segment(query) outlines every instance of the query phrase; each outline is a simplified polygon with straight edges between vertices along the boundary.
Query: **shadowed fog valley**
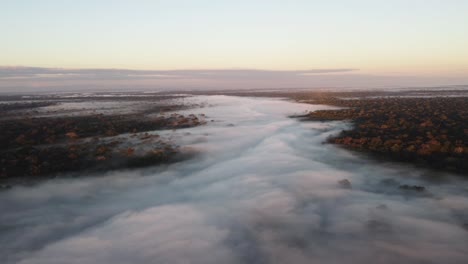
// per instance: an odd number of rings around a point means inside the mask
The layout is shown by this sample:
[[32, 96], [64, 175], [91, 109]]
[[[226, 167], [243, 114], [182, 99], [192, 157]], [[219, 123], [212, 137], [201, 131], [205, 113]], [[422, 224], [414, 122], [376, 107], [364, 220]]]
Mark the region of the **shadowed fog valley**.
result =
[[[0, 245], [2, 263], [260, 263], [365, 263], [464, 263], [467, 257], [468, 233], [468, 188], [464, 178], [459, 175], [408, 164], [374, 160], [362, 153], [350, 151], [331, 144], [323, 144], [327, 139], [352, 126], [348, 121], [303, 121], [290, 117], [320, 110], [337, 110], [341, 107], [300, 103], [280, 98], [242, 97], [221, 95], [191, 96], [185, 95], [182, 103], [191, 107], [172, 109], [157, 116], [173, 116], [173, 110], [179, 115], [204, 115], [205, 124], [178, 129], [168, 128], [144, 133], [158, 136], [159, 140], [176, 144], [178, 153], [191, 153], [188, 157], [157, 166], [121, 169], [73, 172], [71, 178], [66, 175], [28, 183], [27, 177], [0, 192]], [[43, 116], [53, 115], [53, 105], [35, 109]], [[78, 144], [79, 139], [64, 139], [67, 145]], [[69, 102], [65, 101], [60, 106], [73, 112]], [[139, 143], [131, 147], [137, 152], [143, 147]], [[103, 111], [102, 103], [91, 111]], [[106, 135], [98, 140], [122, 136]]]

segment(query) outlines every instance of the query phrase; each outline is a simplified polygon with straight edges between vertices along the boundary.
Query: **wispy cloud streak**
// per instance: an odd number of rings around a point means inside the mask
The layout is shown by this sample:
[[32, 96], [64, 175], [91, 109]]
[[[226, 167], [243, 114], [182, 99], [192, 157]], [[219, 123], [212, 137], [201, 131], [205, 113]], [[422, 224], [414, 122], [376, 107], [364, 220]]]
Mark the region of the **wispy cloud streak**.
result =
[[16, 67], [0, 66], [0, 92], [6, 93], [27, 92], [73, 92], [77, 91], [140, 90], [184, 90], [261, 89], [314, 88], [390, 88], [464, 85], [468, 83], [468, 76], [442, 78], [438, 76], [379, 75], [364, 73], [358, 69], [346, 68], [313, 69], [305, 70], [271, 70], [249, 69], [194, 69], [160, 70], [101, 69], [77, 69], [30, 67]]
[[7, 67], [0, 67], [0, 79], [27, 79], [50, 78], [69, 78], [73, 79], [77, 78], [92, 79], [132, 79], [136, 78], [151, 79], [171, 79], [175, 78], [180, 79], [207, 79], [230, 78], [254, 78], [291, 77], [305, 76], [319, 74], [336, 73], [340, 73], [356, 71], [356, 69], [345, 68], [331, 69], [291, 70], [293, 71], [271, 70], [241, 69], [211, 69], [193, 70], [189, 69], [185, 70], [140, 70], [118, 69], [76, 69], [54, 68], [28, 67]]

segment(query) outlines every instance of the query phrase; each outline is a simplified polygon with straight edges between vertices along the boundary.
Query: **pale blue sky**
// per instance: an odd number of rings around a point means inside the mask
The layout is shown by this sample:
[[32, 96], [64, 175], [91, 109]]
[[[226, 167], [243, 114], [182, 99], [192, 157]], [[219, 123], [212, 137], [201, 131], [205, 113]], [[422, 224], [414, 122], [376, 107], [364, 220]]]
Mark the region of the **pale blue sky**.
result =
[[0, 65], [72, 68], [114, 68], [163, 70], [168, 69], [258, 69], [281, 70], [332, 69], [338, 68], [357, 69], [363, 74], [457, 77], [468, 77], [468, 0], [333, 0], [323, 1], [301, 0], [239, 0], [235, 1], [221, 0], [126, 0], [40, 0], [0, 0]]

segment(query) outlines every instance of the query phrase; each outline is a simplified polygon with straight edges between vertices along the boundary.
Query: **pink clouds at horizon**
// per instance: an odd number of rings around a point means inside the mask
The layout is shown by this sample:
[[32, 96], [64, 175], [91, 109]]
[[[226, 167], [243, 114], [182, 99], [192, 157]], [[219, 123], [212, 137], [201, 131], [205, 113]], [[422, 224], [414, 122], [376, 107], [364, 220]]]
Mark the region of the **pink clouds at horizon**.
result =
[[341, 68], [337, 69], [317, 69], [292, 71], [270, 70], [240, 69], [170, 70], [138, 70], [116, 69], [76, 69], [25, 67], [0, 67], [0, 92], [66, 91], [75, 91], [84, 90], [88, 91], [101, 90], [123, 89], [190, 90], [254, 89], [307, 88], [399, 88], [404, 87], [462, 85], [468, 84], [468, 76], [449, 76], [445, 77], [435, 76], [372, 75], [362, 73], [356, 69]]

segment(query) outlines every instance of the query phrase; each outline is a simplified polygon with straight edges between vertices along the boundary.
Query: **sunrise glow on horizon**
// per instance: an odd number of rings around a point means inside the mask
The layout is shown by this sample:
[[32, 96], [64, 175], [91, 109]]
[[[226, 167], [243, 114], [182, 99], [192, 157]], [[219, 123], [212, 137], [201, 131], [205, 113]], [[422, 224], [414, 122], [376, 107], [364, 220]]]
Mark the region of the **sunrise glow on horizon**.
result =
[[304, 0], [284, 1], [275, 0], [239, 1], [185, 1], [181, 0], [99, 1], [29, 1], [3, 1], [0, 9], [2, 40], [0, 44], [0, 66], [14, 66], [56, 68], [91, 69], [174, 70], [241, 69], [290, 71], [316, 69], [356, 69], [352, 74], [388, 76], [438, 77], [453, 81], [447, 83], [458, 83], [468, 80], [468, 35], [465, 30], [468, 23], [468, 1], [454, 0], [375, 1], [369, 0], [347, 1], [308, 1]]

